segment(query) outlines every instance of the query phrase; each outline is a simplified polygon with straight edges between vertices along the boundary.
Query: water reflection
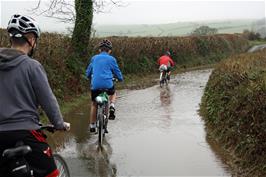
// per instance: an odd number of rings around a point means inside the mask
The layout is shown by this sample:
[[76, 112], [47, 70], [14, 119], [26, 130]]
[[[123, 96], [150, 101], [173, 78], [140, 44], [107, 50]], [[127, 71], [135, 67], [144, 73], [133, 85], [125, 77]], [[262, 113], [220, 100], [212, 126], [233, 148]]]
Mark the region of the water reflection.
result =
[[161, 108], [163, 109], [164, 115], [160, 116], [163, 118], [159, 119], [161, 123], [160, 123], [162, 128], [164, 129], [171, 126], [172, 119], [171, 117], [171, 113], [173, 110], [171, 103], [172, 103], [173, 97], [170, 86], [169, 85], [161, 89], [160, 92], [160, 98]]
[[88, 122], [90, 113], [89, 104], [87, 104], [77, 108], [75, 111], [69, 114], [65, 115], [65, 120], [71, 123], [71, 131], [67, 133], [65, 132], [57, 132], [54, 134], [47, 133], [49, 143], [54, 150], [58, 153], [62, 155], [66, 161], [70, 169], [71, 176], [78, 177], [96, 176], [107, 177], [112, 177], [116, 176], [116, 165], [110, 162], [110, 157], [112, 153], [112, 148], [108, 142], [108, 133], [106, 136], [106, 140], [104, 140], [103, 148], [99, 150], [97, 143], [97, 134], [90, 134], [88, 130]]
[[[102, 148], [101, 149], [97, 146], [97, 142], [93, 143], [88, 143], [86, 148], [82, 150], [82, 157], [86, 159], [88, 163], [88, 169], [92, 174], [92, 176], [111, 177], [117, 176], [116, 175], [116, 173], [117, 169], [115, 164], [111, 163], [110, 162], [110, 157], [112, 153], [112, 149], [109, 143], [105, 140]], [[91, 139], [95, 139], [94, 137]]]
[[160, 96], [161, 106], [162, 106], [166, 107], [170, 105], [172, 101], [171, 95], [171, 91], [169, 86], [162, 88], [160, 92]]
[[205, 136], [204, 126], [197, 112], [203, 91], [203, 86], [207, 82], [210, 72], [208, 71], [196, 71], [178, 75], [176, 80], [172, 81], [180, 80], [178, 84], [169, 84], [168, 87], [160, 88], [158, 85], [144, 90], [132, 91], [123, 97], [123, 100], [119, 100], [117, 107], [119, 111], [118, 117], [121, 118], [115, 122], [115, 126], [110, 128], [111, 132], [118, 136], [111, 136], [110, 143], [113, 149], [111, 160], [115, 162], [118, 168], [117, 175], [120, 176], [226, 176], [231, 175], [224, 168], [221, 161], [213, 152], [206, 141]]
[[228, 159], [230, 159], [229, 155], [224, 152], [224, 151], [216, 141], [211, 138], [207, 133], [206, 136], [206, 141], [214, 153], [214, 154], [218, 160], [217, 159], [217, 163], [219, 163], [219, 165], [223, 167], [223, 168], [226, 172], [226, 173], [230, 174], [231, 172], [230, 168], [226, 165], [226, 161], [227, 163]]
[[[110, 161], [110, 157], [112, 153], [112, 148], [108, 142], [107, 137], [108, 139], [108, 134], [107, 134], [103, 143], [103, 148], [99, 149], [97, 142], [97, 138], [98, 138], [97, 134], [92, 134], [88, 132], [88, 121], [90, 113], [90, 111], [89, 106], [85, 106], [85, 108], [80, 108], [80, 111], [76, 111], [76, 113], [72, 114], [72, 119], [73, 123], [72, 125], [73, 129], [73, 133], [77, 142], [76, 150], [79, 155], [79, 157], [78, 158], [82, 159], [82, 160], [84, 164], [85, 162], [88, 173], [86, 176], [92, 176], [111, 177], [115, 176], [116, 172], [116, 168], [115, 164], [111, 164]], [[83, 114], [77, 114], [77, 112], [81, 112], [83, 111], [86, 110]]]

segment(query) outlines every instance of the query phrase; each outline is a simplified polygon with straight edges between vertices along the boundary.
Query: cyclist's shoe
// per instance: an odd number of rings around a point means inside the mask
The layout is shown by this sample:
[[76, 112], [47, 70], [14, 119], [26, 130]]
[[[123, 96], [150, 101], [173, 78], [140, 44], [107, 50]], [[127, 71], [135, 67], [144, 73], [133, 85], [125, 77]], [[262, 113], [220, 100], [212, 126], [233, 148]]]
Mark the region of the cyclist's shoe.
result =
[[105, 130], [105, 133], [109, 133], [110, 132], [106, 129], [108, 128], [103, 129]]
[[170, 81], [170, 75], [167, 75], [167, 80]]
[[112, 106], [110, 106], [109, 111], [109, 120], [114, 120], [115, 118], [115, 108]]
[[92, 123], [91, 125], [90, 123], [90, 132], [92, 133], [96, 133], [96, 123]]

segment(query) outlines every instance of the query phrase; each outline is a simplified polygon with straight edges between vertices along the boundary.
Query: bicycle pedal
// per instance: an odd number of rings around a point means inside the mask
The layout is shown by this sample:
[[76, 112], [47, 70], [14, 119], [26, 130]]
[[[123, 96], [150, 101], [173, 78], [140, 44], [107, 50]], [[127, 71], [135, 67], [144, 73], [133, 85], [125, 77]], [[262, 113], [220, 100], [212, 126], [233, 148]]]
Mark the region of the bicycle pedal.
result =
[[90, 128], [90, 132], [92, 133], [96, 133], [96, 131], [97, 133], [96, 128]]

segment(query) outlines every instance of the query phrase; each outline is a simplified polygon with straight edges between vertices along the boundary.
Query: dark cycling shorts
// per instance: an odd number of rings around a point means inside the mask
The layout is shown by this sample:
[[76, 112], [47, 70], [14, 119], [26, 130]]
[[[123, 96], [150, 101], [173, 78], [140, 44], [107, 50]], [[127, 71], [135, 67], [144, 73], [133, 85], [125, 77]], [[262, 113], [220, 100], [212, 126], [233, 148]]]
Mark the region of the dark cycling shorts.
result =
[[34, 177], [57, 177], [59, 173], [53, 158], [51, 149], [47, 143], [46, 142], [46, 136], [42, 131], [38, 130], [34, 130], [30, 131], [26, 130], [19, 130], [17, 131], [10, 131], [0, 132], [0, 176], [3, 177], [7, 177], [5, 170], [6, 170], [6, 166], [3, 162], [2, 154], [5, 149], [9, 148], [13, 148], [18, 141], [23, 141], [24, 144], [30, 146], [32, 150], [32, 152], [28, 153], [25, 157], [26, 161], [29, 163], [30, 167], [34, 172]]
[[[104, 91], [101, 89], [97, 90], [91, 90], [91, 100], [94, 101], [96, 100], [94, 99]], [[115, 88], [113, 87], [109, 89], [107, 89], [107, 94], [110, 95], [114, 95], [115, 93]]]

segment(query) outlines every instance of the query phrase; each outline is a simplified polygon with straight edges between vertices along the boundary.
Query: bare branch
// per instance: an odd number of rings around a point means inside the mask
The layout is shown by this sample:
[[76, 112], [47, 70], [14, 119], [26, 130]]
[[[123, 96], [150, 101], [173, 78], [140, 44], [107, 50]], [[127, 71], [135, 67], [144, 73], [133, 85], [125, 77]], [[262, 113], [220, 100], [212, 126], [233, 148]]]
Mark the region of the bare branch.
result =
[[[37, 6], [33, 8], [29, 10], [29, 11], [38, 16], [43, 15], [43, 16], [53, 18], [65, 23], [74, 23], [76, 14], [75, 11], [74, 0], [70, 1], [71, 0], [51, 0], [47, 3], [46, 4], [44, 9], [41, 9], [42, 0], [38, 0]], [[127, 5], [120, 0], [92, 0], [94, 5], [93, 4], [93, 9], [95, 13], [106, 13], [111, 11], [111, 10], [114, 6], [119, 7], [123, 7]]]
[[32, 9], [29, 11], [38, 16], [43, 15], [43, 16], [53, 18], [65, 23], [74, 23], [75, 19], [75, 10], [74, 6], [73, 1], [65, 0], [50, 0], [48, 3], [44, 4], [45, 8], [41, 8], [44, 6], [41, 6], [42, 0], [39, 0], [37, 6]]
[[31, 11], [35, 11], [39, 9], [40, 8], [41, 0], [39, 0], [37, 6], [31, 9]]
[[94, 6], [94, 12], [99, 13], [103, 13], [110, 12], [111, 10], [114, 6], [119, 7], [123, 7], [128, 5], [120, 0], [93, 0]]

